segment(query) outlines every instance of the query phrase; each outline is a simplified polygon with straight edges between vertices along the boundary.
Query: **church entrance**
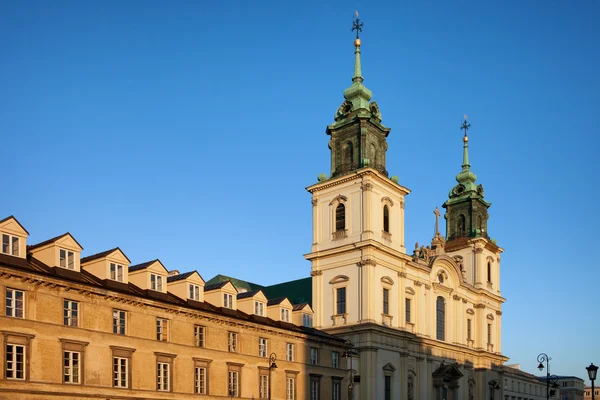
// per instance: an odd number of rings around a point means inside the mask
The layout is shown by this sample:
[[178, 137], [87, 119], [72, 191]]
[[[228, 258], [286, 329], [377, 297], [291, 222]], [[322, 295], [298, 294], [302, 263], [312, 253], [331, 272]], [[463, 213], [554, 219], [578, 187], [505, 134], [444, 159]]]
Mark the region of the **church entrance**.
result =
[[433, 400], [458, 400], [458, 396], [459, 380], [464, 376], [455, 365], [442, 363], [439, 368], [432, 373], [434, 394]]

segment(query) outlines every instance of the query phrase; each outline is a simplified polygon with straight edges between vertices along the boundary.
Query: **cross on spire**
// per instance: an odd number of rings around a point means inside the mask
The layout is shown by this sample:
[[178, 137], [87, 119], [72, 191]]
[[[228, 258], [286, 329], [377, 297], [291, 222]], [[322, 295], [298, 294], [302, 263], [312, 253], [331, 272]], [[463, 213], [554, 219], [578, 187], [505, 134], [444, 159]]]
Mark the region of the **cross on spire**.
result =
[[463, 124], [462, 124], [460, 129], [463, 130], [464, 130], [464, 136], [467, 137], [467, 132], [471, 125], [471, 124], [467, 122], [467, 115], [464, 115], [464, 119]]
[[356, 30], [356, 39], [359, 39], [359, 32], [362, 32], [363, 23], [361, 22], [360, 21], [358, 15], [358, 11], [355, 11], [355, 14], [356, 18], [353, 22], [352, 28], [351, 32], [352, 31]]

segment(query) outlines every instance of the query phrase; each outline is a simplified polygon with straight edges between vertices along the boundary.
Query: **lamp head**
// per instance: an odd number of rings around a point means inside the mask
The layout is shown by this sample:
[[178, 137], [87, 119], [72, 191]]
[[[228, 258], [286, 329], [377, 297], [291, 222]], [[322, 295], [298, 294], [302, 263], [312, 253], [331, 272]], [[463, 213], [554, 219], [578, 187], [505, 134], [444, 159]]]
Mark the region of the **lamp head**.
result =
[[538, 368], [541, 372], [544, 368], [544, 367], [543, 363], [540, 362], [538, 366]]
[[592, 363], [591, 362], [590, 366], [586, 367], [586, 369], [588, 372], [588, 376], [590, 380], [590, 381], [594, 381], [596, 378], [597, 374], [598, 366], [596, 366]]

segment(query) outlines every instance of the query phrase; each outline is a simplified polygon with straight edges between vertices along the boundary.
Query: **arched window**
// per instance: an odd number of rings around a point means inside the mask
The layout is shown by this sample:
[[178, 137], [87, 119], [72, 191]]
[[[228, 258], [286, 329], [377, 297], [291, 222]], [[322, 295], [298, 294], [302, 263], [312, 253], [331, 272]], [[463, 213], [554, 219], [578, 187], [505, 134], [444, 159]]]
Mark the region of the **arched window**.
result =
[[343, 151], [342, 159], [343, 157], [343, 164], [347, 165], [349, 166], [353, 164], [353, 147], [352, 142], [348, 142], [344, 145], [342, 153]]
[[465, 234], [466, 224], [466, 220], [465, 216], [461, 214], [458, 219], [457, 234], [459, 235], [463, 235]]
[[384, 205], [383, 210], [383, 228], [384, 232], [389, 233], [389, 209], [387, 205]]
[[445, 340], [445, 302], [444, 297], [438, 296], [436, 302], [436, 336], [437, 340]]
[[335, 221], [336, 231], [344, 231], [345, 229], [345, 205], [341, 202], [336, 208], [335, 217]]
[[487, 280], [490, 284], [492, 282], [492, 278], [491, 269], [492, 269], [491, 262], [488, 261], [487, 266]]
[[414, 380], [412, 376], [410, 376], [408, 377], [407, 386], [407, 399], [409, 400], [413, 400], [414, 396]]

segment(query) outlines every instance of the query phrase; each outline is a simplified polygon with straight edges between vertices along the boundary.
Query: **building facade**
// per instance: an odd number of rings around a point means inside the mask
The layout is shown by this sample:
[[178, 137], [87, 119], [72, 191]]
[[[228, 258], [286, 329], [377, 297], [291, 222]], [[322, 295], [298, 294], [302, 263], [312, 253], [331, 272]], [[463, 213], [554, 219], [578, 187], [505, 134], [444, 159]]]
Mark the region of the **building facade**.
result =
[[[562, 400], [584, 400], [585, 392], [585, 381], [579, 377], [571, 376], [557, 376], [556, 383], [557, 389], [556, 398]], [[546, 377], [538, 377], [538, 379], [545, 384], [546, 380]]]
[[600, 399], [600, 389], [597, 387], [592, 388], [592, 386], [585, 386], [584, 389], [584, 400], [592, 400], [592, 391], [594, 394], [594, 398], [596, 399]]
[[314, 315], [308, 304], [294, 306], [285, 298], [267, 299], [260, 290], [239, 293], [230, 281], [207, 285], [195, 270], [181, 274], [176, 271], [169, 272], [159, 260], [133, 265], [119, 248], [81, 258], [82, 246], [68, 233], [32, 246], [26, 246], [28, 233], [13, 216], [0, 221], [2, 248], [0, 256], [0, 330], [2, 375], [0, 379], [0, 399], [141, 399], [243, 398], [304, 399], [313, 397], [341, 399], [342, 388], [348, 385], [344, 353], [349, 347], [344, 340], [306, 326]]
[[[510, 400], [546, 400], [546, 384], [539, 382], [535, 376], [521, 370], [519, 365], [505, 365], [503, 368], [503, 376], [502, 397], [498, 397], [498, 399]], [[551, 395], [550, 399], [559, 399], [559, 391], [557, 388]]]

